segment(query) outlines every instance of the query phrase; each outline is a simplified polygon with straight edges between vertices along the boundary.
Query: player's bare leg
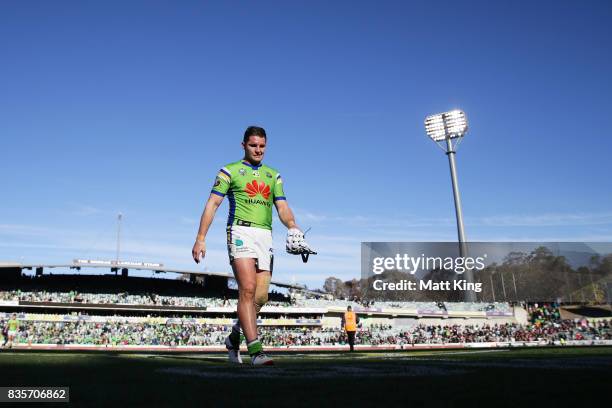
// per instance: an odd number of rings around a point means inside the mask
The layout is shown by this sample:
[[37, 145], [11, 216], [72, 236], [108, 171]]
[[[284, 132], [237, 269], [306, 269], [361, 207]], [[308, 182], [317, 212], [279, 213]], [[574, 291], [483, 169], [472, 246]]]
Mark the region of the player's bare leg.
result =
[[[256, 313], [256, 317], [268, 300], [268, 295], [271, 276], [271, 272], [269, 271], [258, 269], [256, 277], [256, 288], [255, 293], [254, 306]], [[274, 364], [271, 358], [264, 354], [260, 344], [259, 347], [259, 352], [253, 354], [251, 348], [248, 348], [252, 358], [252, 365], [272, 365]]]
[[[251, 313], [256, 316], [256, 312], [243, 307], [246, 304], [252, 303], [247, 300], [254, 295], [256, 282], [255, 277], [255, 259], [241, 258], [233, 261], [232, 266], [239, 288], [238, 317], [237, 321], [232, 327], [231, 332], [225, 340], [225, 345], [228, 351], [228, 358], [231, 363], [242, 364], [242, 359], [240, 354], [241, 332], [241, 319], [245, 322], [249, 322]], [[253, 337], [253, 331], [249, 327], [249, 335]], [[249, 338], [245, 331], [245, 337]], [[255, 328], [255, 338], [257, 333]]]
[[[257, 269], [256, 278], [254, 300], [253, 304], [254, 308], [255, 316], [254, 320], [255, 324], [255, 334], [257, 337], [257, 332], [256, 319], [262, 307], [267, 303], [268, 297], [269, 287], [271, 279], [271, 272]], [[238, 321], [233, 327], [230, 335], [226, 338], [225, 343], [228, 350], [230, 362], [238, 363], [242, 363], [242, 360], [240, 356], [240, 340], [241, 322], [239, 317]], [[260, 363], [270, 364], [272, 363], [271, 359], [261, 356], [256, 360]], [[244, 334], [247, 339], [252, 337], [247, 337], [246, 333]], [[251, 342], [248, 339], [247, 344]], [[243, 301], [246, 303], [248, 299]]]
[[[256, 322], [258, 310], [263, 304], [258, 309], [255, 304], [255, 297], [258, 281], [261, 286], [260, 291], [261, 291], [269, 286], [269, 279], [264, 270], [264, 274], [261, 278], [257, 278], [255, 259], [245, 258], [239, 258], [234, 260], [232, 265], [239, 289], [239, 299], [237, 307], [239, 322], [246, 339], [248, 351], [251, 357], [251, 361], [253, 365], [272, 365], [273, 361], [263, 353], [263, 348], [258, 338], [257, 327]], [[261, 296], [260, 301], [265, 300]], [[234, 335], [234, 329], [231, 336]]]
[[256, 315], [259, 315], [261, 308], [267, 303], [268, 299], [269, 288], [271, 279], [271, 272], [263, 270], [258, 270], [256, 276], [256, 285], [254, 302], [256, 313]]
[[237, 258], [232, 263], [234, 275], [238, 284], [239, 296], [237, 310], [240, 326], [245, 336], [247, 343], [251, 342], [257, 338], [256, 316], [256, 310], [254, 304], [256, 285], [256, 272], [255, 259], [251, 258]]

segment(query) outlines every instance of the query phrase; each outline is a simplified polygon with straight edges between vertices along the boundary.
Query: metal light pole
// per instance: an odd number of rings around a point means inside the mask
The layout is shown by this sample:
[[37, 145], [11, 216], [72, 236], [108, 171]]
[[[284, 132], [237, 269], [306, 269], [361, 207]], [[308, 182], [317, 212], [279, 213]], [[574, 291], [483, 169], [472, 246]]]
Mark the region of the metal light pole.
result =
[[[428, 116], [425, 120], [425, 126], [428, 136], [439, 146], [444, 150], [449, 160], [457, 224], [459, 247], [459, 252], [461, 257], [467, 257], [466, 241], [464, 228], [461, 202], [457, 177], [456, 164], [455, 159], [456, 149], [468, 129], [466, 116], [464, 112], [460, 110], [454, 110], [447, 112]], [[476, 302], [476, 293], [469, 290], [465, 292], [465, 300], [469, 302]], [[467, 270], [463, 276], [470, 283], [474, 282], [472, 270]], [[446, 147], [442, 146], [441, 141], [446, 141]]]
[[121, 229], [122, 213], [119, 213], [117, 218], [118, 222], [117, 231], [117, 243], [116, 256], [116, 260], [117, 264], [119, 263], [120, 259], [120, 251], [121, 233]]
[[453, 146], [451, 142], [451, 138], [446, 138], [446, 144], [447, 148], [446, 153], [448, 157], [449, 162], [454, 199], [458, 233], [458, 238], [460, 243], [465, 243], [465, 235], [462, 211], [462, 207], [457, 177], [455, 157], [456, 152], [455, 148], [458, 143]]

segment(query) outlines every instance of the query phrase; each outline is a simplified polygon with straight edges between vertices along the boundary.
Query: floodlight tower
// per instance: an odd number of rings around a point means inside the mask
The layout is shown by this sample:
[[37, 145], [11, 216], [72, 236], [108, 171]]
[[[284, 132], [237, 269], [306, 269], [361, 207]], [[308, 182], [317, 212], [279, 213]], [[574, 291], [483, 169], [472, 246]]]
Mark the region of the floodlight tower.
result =
[[[439, 146], [444, 150], [449, 160], [456, 215], [458, 233], [460, 256], [467, 257], [467, 252], [461, 202], [458, 184], [455, 159], [456, 149], [468, 129], [466, 116], [464, 112], [460, 110], [452, 110], [452, 111], [428, 116], [425, 120], [425, 126], [428, 136]], [[466, 301], [472, 302], [476, 302], [476, 296], [473, 291], [467, 290], [465, 296]], [[473, 275], [471, 270], [467, 270], [464, 276], [467, 282], [473, 282]], [[441, 145], [444, 140], [446, 146]]]
[[116, 256], [116, 260], [117, 264], [119, 263], [120, 259], [120, 253], [121, 233], [121, 229], [122, 213], [118, 213], [117, 222], [118, 222], [117, 227], [117, 243]]

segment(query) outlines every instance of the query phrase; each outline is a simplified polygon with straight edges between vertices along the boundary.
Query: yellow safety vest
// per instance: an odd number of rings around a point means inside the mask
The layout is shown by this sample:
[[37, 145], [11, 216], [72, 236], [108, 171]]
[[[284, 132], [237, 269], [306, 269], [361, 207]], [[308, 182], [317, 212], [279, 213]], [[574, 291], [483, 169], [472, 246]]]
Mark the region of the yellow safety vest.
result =
[[345, 326], [345, 330], [348, 331], [356, 331], [357, 326], [356, 321], [356, 313], [352, 311], [348, 311], [344, 313]]

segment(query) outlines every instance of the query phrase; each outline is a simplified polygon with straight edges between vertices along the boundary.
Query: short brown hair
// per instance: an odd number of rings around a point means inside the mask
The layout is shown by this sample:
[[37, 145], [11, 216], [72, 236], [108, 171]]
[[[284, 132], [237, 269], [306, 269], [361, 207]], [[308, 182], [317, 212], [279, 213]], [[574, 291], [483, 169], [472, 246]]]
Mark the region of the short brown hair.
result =
[[267, 138], [265, 130], [261, 127], [253, 126], [249, 126], [244, 133], [243, 141], [245, 144], [249, 140], [250, 136], [257, 136], [262, 137], [267, 140]]

